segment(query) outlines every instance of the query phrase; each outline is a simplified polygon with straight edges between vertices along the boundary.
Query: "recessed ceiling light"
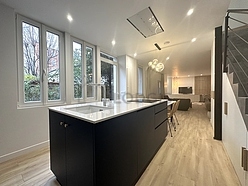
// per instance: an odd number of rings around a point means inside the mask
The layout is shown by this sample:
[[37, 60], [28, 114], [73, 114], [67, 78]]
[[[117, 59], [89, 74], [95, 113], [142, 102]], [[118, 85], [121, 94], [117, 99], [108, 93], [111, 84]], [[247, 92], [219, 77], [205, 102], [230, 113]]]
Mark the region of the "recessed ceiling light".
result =
[[170, 58], [171, 57], [167, 57], [166, 60], [169, 60]]
[[193, 38], [191, 41], [191, 42], [195, 42], [196, 40], [196, 38]]
[[201, 77], [203, 74], [200, 74]]
[[69, 14], [68, 13], [67, 18], [71, 23], [73, 20], [73, 19], [71, 15]]
[[137, 55], [137, 53], [134, 53], [134, 57], [138, 56]]
[[165, 41], [164, 44], [165, 45], [169, 44], [171, 42], [169, 41]]
[[187, 12], [187, 16], [189, 16], [193, 13], [194, 9], [191, 9]]
[[115, 40], [113, 40], [112, 43], [113, 47], [116, 43]]

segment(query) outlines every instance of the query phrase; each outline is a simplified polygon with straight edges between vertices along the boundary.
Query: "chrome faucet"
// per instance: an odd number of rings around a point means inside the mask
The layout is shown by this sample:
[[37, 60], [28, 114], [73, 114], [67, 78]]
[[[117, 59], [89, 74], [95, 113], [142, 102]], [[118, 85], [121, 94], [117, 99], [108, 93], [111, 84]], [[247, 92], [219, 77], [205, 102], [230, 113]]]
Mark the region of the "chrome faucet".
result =
[[107, 101], [106, 98], [106, 86], [104, 84], [98, 83], [91, 83], [86, 85], [93, 86], [97, 86], [95, 87], [99, 86], [103, 87], [103, 98], [104, 96], [103, 102], [103, 106], [106, 106]]

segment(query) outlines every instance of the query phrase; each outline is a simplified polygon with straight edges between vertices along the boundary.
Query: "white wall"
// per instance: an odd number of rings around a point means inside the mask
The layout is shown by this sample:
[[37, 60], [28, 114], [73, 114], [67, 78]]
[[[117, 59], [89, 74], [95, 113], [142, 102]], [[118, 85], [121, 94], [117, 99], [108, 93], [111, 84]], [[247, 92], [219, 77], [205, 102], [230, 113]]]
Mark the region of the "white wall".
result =
[[172, 94], [178, 94], [178, 87], [192, 87], [193, 91], [193, 95], [195, 91], [194, 90], [194, 86], [195, 88], [194, 83], [195, 85], [194, 78], [195, 77], [175, 77], [173, 78], [172, 79]]
[[244, 121], [240, 112], [236, 99], [229, 81], [227, 75], [223, 73], [223, 108], [224, 106], [224, 102], [228, 102], [228, 113], [227, 115], [223, 114], [222, 117], [222, 139], [226, 150], [230, 158], [238, 176], [243, 186], [244, 184], [245, 186], [245, 174], [241, 166], [241, 147], [247, 147], [246, 141], [247, 137], [247, 132]]
[[119, 86], [120, 98], [122, 98], [122, 97], [127, 91], [126, 70], [126, 56], [121, 56], [116, 59], [118, 59], [119, 75]]
[[138, 72], [137, 60], [131, 57], [127, 56], [126, 55], [126, 60], [127, 76], [127, 92], [131, 94], [132, 94], [135, 98], [138, 92], [137, 90], [138, 86], [137, 82]]
[[166, 94], [168, 91], [168, 85], [167, 76], [168, 75], [164, 74], [164, 93]]
[[136, 59], [130, 57], [126, 55], [122, 56], [117, 57], [119, 66], [119, 74], [120, 96], [121, 99], [125, 98], [136, 97], [137, 93], [137, 87], [138, 89], [137, 80], [138, 72], [137, 68], [138, 68]]
[[172, 77], [170, 76], [171, 77], [167, 77], [167, 92], [164, 93], [168, 94], [172, 94]]
[[18, 93], [17, 84], [17, 72], [16, 49], [15, 17], [14, 10], [1, 4], [0, 5], [0, 57], [0, 101], [0, 162], [8, 159], [15, 156], [32, 149], [40, 145], [47, 145], [48, 137], [48, 110], [46, 107], [42, 107], [33, 109], [17, 109], [17, 97]]

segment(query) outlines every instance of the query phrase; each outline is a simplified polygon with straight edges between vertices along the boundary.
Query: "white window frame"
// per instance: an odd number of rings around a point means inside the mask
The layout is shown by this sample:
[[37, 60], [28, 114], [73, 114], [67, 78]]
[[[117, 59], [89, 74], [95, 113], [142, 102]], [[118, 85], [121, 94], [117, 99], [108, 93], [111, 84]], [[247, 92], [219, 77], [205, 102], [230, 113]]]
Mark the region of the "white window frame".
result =
[[73, 42], [75, 42], [81, 44], [83, 48], [82, 49], [82, 71], [82, 98], [75, 98], [74, 95], [74, 86], [72, 88], [72, 93], [73, 91], [72, 97], [72, 101], [73, 103], [84, 102], [84, 101], [87, 102], [96, 101], [97, 99], [96, 89], [94, 86], [93, 91], [93, 97], [87, 97], [87, 91], [86, 72], [86, 47], [94, 48], [93, 49], [93, 83], [97, 82], [96, 81], [96, 48], [95, 46], [84, 41], [75, 37], [71, 36], [71, 49], [72, 71], [71, 69], [72, 77], [72, 84], [74, 85], [74, 80], [73, 69], [74, 71], [73, 62]]
[[[62, 104], [65, 103], [65, 79], [64, 56], [64, 34], [61, 32], [52, 28], [46, 26], [38, 22], [33, 20], [17, 14], [16, 24], [17, 30], [17, 53], [18, 71], [17, 69], [18, 75], [18, 108], [35, 107], [54, 105]], [[23, 57], [22, 22], [26, 22], [27, 23], [35, 26], [39, 28], [40, 52], [40, 65], [41, 87], [41, 100], [39, 101], [25, 102], [25, 98], [24, 85], [23, 81], [24, 79], [24, 73], [23, 69], [24, 65]], [[46, 50], [47, 52], [46, 45], [46, 31], [59, 35], [60, 57], [59, 55], [60, 62], [59, 66], [60, 70], [60, 75], [59, 73], [60, 81], [59, 79], [60, 85], [60, 100], [48, 100], [48, 88], [47, 84], [48, 82], [46, 74], [47, 69]]]
[[91, 83], [95, 83], [96, 81], [96, 47], [93, 45], [86, 42], [84, 42], [84, 70], [85, 68], [84, 73], [85, 75], [84, 82], [86, 86], [85, 91], [84, 89], [85, 93], [85, 98], [87, 102], [94, 101], [96, 101], [97, 100], [96, 87], [93, 87], [93, 97], [87, 97], [87, 90], [86, 73], [86, 47], [92, 48], [93, 50], [93, 71], [92, 69], [93, 77], [93, 82]]

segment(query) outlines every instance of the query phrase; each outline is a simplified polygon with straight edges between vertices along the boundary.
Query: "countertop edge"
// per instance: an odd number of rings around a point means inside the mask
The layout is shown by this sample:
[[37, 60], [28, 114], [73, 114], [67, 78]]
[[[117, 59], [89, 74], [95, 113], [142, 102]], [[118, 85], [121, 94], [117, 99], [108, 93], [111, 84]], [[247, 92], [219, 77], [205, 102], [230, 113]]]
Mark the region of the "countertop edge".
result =
[[[94, 102], [79, 104], [64, 105], [62, 106], [48, 107], [49, 110], [53, 111], [72, 117], [94, 124], [95, 124], [124, 115], [140, 110], [157, 105], [169, 101], [166, 99], [160, 99], [162, 100], [151, 103], [145, 103], [127, 102], [115, 103], [112, 111], [112, 113], [108, 113], [108, 111], [103, 111], [100, 113], [105, 115], [101, 117], [99, 112], [91, 114], [83, 114], [76, 112], [66, 110], [66, 108], [75, 107], [77, 107], [89, 105], [102, 106], [102, 102]], [[124, 104], [131, 105], [132, 103], [132, 108], [125, 110], [120, 109], [121, 105], [126, 105]]]

